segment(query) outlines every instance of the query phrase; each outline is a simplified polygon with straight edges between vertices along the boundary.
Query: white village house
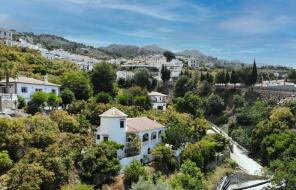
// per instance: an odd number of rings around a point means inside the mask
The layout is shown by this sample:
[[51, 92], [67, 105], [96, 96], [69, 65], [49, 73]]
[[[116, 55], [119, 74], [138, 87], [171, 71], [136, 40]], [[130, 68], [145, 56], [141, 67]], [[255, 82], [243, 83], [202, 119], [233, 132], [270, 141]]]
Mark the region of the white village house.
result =
[[167, 102], [166, 104], [167, 99], [167, 95], [157, 92], [153, 91], [149, 93], [148, 94], [148, 95], [150, 98], [153, 109], [157, 109], [165, 111], [166, 110]]
[[45, 76], [44, 81], [26, 77], [18, 77], [14, 79], [12, 78], [9, 79], [9, 89], [7, 93], [6, 90], [6, 80], [4, 79], [0, 81], [1, 93], [12, 94], [17, 94], [18, 96], [22, 96], [26, 101], [26, 102], [30, 101], [32, 94], [37, 91], [42, 91], [47, 93], [51, 92], [57, 94], [55, 95], [59, 95], [60, 87], [60, 85], [48, 82], [48, 78], [49, 77]]
[[[122, 145], [124, 145], [124, 149], [118, 150], [118, 157], [122, 160], [124, 160], [126, 156], [126, 152], [127, 146], [130, 141], [129, 135], [134, 134], [138, 136], [141, 143], [139, 155], [130, 159], [126, 158], [126, 164], [133, 160], [131, 159], [136, 159], [141, 160], [145, 156], [149, 156], [151, 149], [161, 142], [162, 142], [162, 133], [164, 133], [165, 127], [159, 123], [150, 119], [146, 117], [129, 118], [126, 114], [114, 107], [100, 114], [101, 124], [97, 129], [96, 136], [96, 143], [99, 144], [100, 142], [110, 140]], [[121, 162], [123, 165], [125, 164]]]

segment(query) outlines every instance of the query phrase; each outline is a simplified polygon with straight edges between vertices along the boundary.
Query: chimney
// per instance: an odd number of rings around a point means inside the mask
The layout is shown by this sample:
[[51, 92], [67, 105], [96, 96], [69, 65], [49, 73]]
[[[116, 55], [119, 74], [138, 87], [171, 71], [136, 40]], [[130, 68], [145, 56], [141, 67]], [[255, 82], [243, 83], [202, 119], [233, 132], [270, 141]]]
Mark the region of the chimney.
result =
[[48, 75], [47, 73], [44, 77], [44, 84], [48, 84]]

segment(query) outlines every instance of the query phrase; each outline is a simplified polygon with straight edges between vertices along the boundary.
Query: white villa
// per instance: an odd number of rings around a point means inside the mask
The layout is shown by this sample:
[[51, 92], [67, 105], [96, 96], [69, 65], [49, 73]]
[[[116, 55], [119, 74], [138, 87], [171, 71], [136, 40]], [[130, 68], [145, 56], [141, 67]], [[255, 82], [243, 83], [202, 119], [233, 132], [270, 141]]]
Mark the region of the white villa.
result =
[[48, 82], [48, 78], [49, 77], [45, 76], [44, 81], [26, 77], [18, 77], [14, 79], [12, 78], [9, 79], [9, 90], [10, 91], [6, 92], [6, 80], [4, 79], [0, 81], [1, 93], [14, 94], [16, 94], [23, 97], [26, 101], [26, 102], [30, 101], [32, 94], [37, 91], [43, 91], [47, 93], [51, 93], [49, 92], [55, 93], [59, 96], [60, 86], [60, 85]]
[[117, 152], [120, 159], [123, 159], [128, 156], [126, 154], [127, 146], [130, 142], [131, 139], [128, 137], [132, 134], [136, 134], [141, 142], [141, 146], [140, 148], [139, 155], [137, 155], [137, 159], [143, 159], [144, 156], [149, 156], [151, 149], [161, 142], [162, 140], [161, 136], [165, 129], [165, 126], [161, 125], [161, 124], [146, 117], [130, 118], [126, 114], [114, 107], [100, 115], [101, 123], [100, 127], [97, 128], [96, 137], [96, 143], [99, 144], [100, 142], [110, 140], [123, 145], [125, 147]]
[[165, 111], [166, 110], [167, 102], [166, 104], [167, 99], [167, 95], [157, 92], [153, 91], [149, 93], [148, 94], [148, 95], [150, 98], [153, 109], [157, 109]]

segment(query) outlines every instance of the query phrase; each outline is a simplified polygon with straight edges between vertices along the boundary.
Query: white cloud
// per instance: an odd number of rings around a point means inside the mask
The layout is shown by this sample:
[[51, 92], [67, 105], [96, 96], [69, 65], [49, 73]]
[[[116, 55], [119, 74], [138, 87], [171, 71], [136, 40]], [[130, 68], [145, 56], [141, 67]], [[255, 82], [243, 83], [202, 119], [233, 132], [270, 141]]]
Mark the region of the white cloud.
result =
[[275, 31], [279, 30], [286, 26], [290, 21], [290, 20], [291, 19], [286, 16], [279, 16], [271, 18], [268, 17], [262, 18], [254, 16], [241, 16], [241, 17], [229, 19], [229, 20], [222, 21], [219, 25], [222, 29], [234, 32], [246, 34], [262, 34], [271, 33]]
[[178, 16], [170, 12], [157, 7], [149, 6], [141, 4], [122, 3], [117, 2], [113, 1], [114, 2], [106, 1], [101, 1], [98, 3], [99, 7], [127, 11], [133, 12], [149, 16], [160, 19], [167, 20], [178, 20]]

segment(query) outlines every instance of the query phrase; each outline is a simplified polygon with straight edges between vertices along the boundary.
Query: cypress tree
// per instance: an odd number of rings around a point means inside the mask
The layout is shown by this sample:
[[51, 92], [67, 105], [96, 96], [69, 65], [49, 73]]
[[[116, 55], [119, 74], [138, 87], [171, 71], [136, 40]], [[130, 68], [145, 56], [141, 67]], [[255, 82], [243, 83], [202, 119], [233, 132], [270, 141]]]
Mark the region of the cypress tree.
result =
[[200, 81], [204, 81], [205, 79], [205, 77], [201, 71], [200, 77]]
[[230, 76], [228, 72], [228, 70], [225, 75], [224, 83], [226, 84], [230, 82]]
[[252, 85], [254, 85], [256, 83], [258, 76], [256, 62], [254, 58], [254, 61], [252, 71], [252, 77], [251, 75], [252, 79]]
[[231, 73], [230, 82], [231, 84], [235, 84], [238, 83], [238, 78], [236, 72], [233, 70]]

